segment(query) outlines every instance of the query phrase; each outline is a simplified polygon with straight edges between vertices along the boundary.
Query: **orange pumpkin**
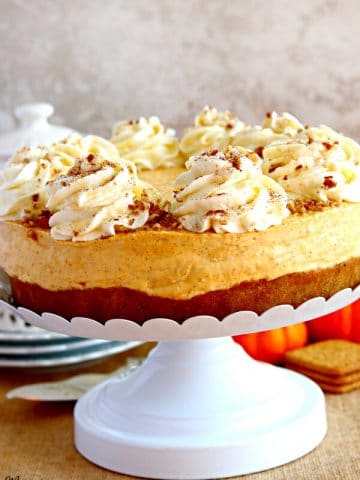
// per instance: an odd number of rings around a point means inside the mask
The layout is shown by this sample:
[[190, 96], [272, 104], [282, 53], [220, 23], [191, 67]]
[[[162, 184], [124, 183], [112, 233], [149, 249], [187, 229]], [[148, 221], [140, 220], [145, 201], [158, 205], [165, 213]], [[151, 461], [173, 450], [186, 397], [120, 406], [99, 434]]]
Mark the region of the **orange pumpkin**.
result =
[[308, 322], [310, 336], [312, 341], [316, 341], [336, 338], [350, 340], [356, 342], [360, 342], [360, 299], [354, 303], [340, 310]]
[[255, 359], [272, 363], [281, 363], [282, 360], [286, 351], [301, 347], [307, 344], [308, 340], [308, 331], [305, 323], [299, 323], [299, 324], [267, 331], [263, 332], [241, 335], [233, 337], [236, 342], [243, 346], [246, 352], [250, 354]]

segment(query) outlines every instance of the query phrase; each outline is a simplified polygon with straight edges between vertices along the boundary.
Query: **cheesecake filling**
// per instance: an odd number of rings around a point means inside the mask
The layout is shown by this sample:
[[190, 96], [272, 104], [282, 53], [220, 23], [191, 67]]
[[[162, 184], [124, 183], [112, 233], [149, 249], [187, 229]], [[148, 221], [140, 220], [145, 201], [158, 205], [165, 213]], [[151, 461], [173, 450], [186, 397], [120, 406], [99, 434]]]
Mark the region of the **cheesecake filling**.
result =
[[338, 206], [329, 206], [320, 211], [312, 211], [288, 216], [283, 223], [263, 231], [220, 235], [213, 232], [197, 233], [183, 231], [148, 230], [140, 229], [89, 242], [55, 241], [47, 229], [27, 227], [20, 222], [0, 222], [0, 264], [7, 274], [24, 282], [35, 284], [52, 291], [78, 289], [123, 287], [143, 292], [149, 295], [175, 299], [187, 299], [210, 291], [228, 289], [243, 282], [275, 279], [291, 273], [317, 271], [360, 257], [360, 204], [343, 202]]
[[213, 107], [207, 106], [195, 117], [194, 126], [186, 129], [183, 137], [180, 143], [180, 149], [187, 158], [193, 155], [198, 155], [212, 149], [223, 149], [232, 144], [234, 139], [238, 132], [247, 128], [247, 126], [229, 111], [219, 112]]
[[257, 154], [239, 147], [230, 147], [223, 152], [215, 151], [200, 155], [191, 157], [186, 163], [187, 172], [181, 174], [175, 182], [175, 188], [170, 211], [180, 222], [185, 229], [194, 232], [204, 232], [210, 230], [220, 233], [230, 232], [235, 233], [265, 230], [271, 226], [280, 224], [289, 214], [287, 207], [287, 197], [283, 188], [269, 177], [262, 174], [261, 167], [261, 160]]
[[153, 170], [159, 168], [166, 168], [182, 166], [184, 161], [179, 151], [179, 143], [174, 129], [166, 128], [161, 123], [158, 117], [153, 116], [147, 119], [141, 116], [138, 120], [122, 121], [117, 123], [113, 128], [113, 133], [111, 141], [116, 147], [121, 158], [134, 162], [139, 170]]
[[115, 147], [108, 141], [100, 137], [90, 135], [83, 138], [77, 134], [73, 134], [62, 141], [48, 146], [30, 147], [23, 147], [10, 158], [0, 173], [0, 220], [19, 220], [38, 216], [45, 208], [48, 197], [46, 187], [47, 183], [64, 174], [74, 165], [76, 159], [91, 154], [100, 154], [113, 161], [117, 160], [119, 156]]
[[49, 222], [51, 236], [56, 240], [88, 241], [115, 235], [118, 227], [133, 230], [144, 225], [149, 218], [151, 205], [160, 205], [159, 195], [155, 188], [138, 179], [135, 165], [131, 162], [121, 160], [114, 162], [109, 161], [98, 155], [89, 154], [86, 158], [78, 160], [72, 168], [64, 175], [58, 177], [47, 185], [47, 191], [49, 196], [46, 207], [51, 213]]

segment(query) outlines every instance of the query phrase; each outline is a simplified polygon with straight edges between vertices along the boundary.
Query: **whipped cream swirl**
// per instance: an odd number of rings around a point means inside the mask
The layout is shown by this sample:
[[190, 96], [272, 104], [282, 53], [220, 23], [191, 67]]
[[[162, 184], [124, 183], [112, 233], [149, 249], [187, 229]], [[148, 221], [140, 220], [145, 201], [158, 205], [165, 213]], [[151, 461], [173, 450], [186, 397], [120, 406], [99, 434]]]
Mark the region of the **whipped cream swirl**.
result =
[[153, 116], [148, 119], [142, 117], [135, 121], [131, 120], [118, 122], [113, 128], [113, 134], [111, 141], [116, 147], [121, 158], [134, 162], [138, 169], [147, 169], [151, 170], [164, 167], [171, 167], [182, 166], [184, 161], [179, 152], [179, 143], [174, 129], [165, 128], [157, 117]]
[[327, 143], [331, 145], [339, 145], [347, 160], [351, 161], [356, 165], [360, 165], [360, 145], [352, 139], [338, 132], [327, 126], [322, 124], [317, 127], [311, 126], [305, 126], [294, 116], [286, 112], [279, 115], [277, 112], [267, 113], [263, 123], [262, 129], [256, 128], [259, 129], [260, 138], [266, 132], [271, 131], [274, 136], [272, 140], [269, 135], [269, 140], [264, 146], [273, 143], [279, 143], [296, 142], [306, 144], [310, 144], [314, 142]]
[[131, 162], [123, 161], [111, 162], [98, 155], [90, 155], [86, 158], [79, 160], [67, 174], [59, 177], [47, 186], [49, 197], [46, 207], [52, 214], [49, 222], [52, 237], [57, 240], [87, 241], [115, 235], [117, 226], [132, 230], [143, 226], [149, 218], [151, 205], [159, 205], [159, 197], [157, 192], [154, 188], [138, 179], [135, 165]]
[[218, 112], [214, 107], [206, 106], [195, 118], [194, 126], [186, 129], [183, 137], [180, 143], [180, 149], [186, 157], [199, 154], [215, 148], [218, 149], [223, 149], [232, 144], [234, 139], [238, 132], [246, 128], [245, 124], [228, 111], [222, 112]]
[[260, 231], [281, 223], [289, 214], [287, 207], [287, 195], [281, 186], [270, 178], [261, 173], [261, 160], [257, 154], [240, 147], [230, 147], [223, 152], [215, 151], [192, 157], [185, 163], [188, 171], [179, 176], [175, 183], [171, 213], [178, 218], [184, 229], [196, 232], [203, 232], [209, 230], [213, 230], [218, 233], [230, 232], [237, 233], [256, 230]]
[[313, 200], [325, 203], [339, 201], [360, 202], [360, 146], [353, 140], [324, 125], [316, 127], [305, 126], [295, 117], [287, 112], [280, 114], [273, 112], [267, 114], [261, 127], [255, 127], [239, 132], [234, 140], [234, 144], [241, 145], [256, 151], [264, 157], [263, 173], [270, 176], [283, 186], [291, 200], [309, 201]]
[[111, 161], [116, 161], [119, 157], [117, 150], [111, 142], [101, 137], [93, 135], [82, 136], [78, 134], [72, 134], [63, 140], [46, 147], [49, 156], [54, 166], [58, 163], [60, 163], [60, 171], [64, 165], [65, 165], [71, 168], [77, 159], [85, 157], [90, 154], [99, 155]]
[[263, 122], [263, 130], [271, 129], [274, 134], [287, 137], [287, 141], [293, 141], [308, 144], [315, 142], [334, 144], [339, 144], [347, 159], [359, 165], [360, 163], [360, 146], [357, 142], [325, 125], [322, 124], [317, 127], [311, 126], [305, 126], [295, 117], [289, 113], [285, 112], [280, 115], [275, 112], [267, 114]]
[[289, 136], [294, 136], [300, 131], [304, 129], [303, 125], [296, 117], [289, 113], [285, 112], [281, 113], [280, 115], [276, 112], [268, 112], [265, 117], [263, 121], [262, 127], [271, 129], [274, 133], [279, 134], [283, 134]]
[[284, 134], [276, 133], [270, 128], [263, 128], [258, 126], [247, 128], [239, 132], [235, 137], [233, 141], [233, 146], [239, 146], [261, 153], [263, 148], [264, 147], [269, 144], [276, 143], [280, 143], [288, 141], [288, 136]]
[[333, 147], [334, 145], [338, 145], [342, 152], [341, 155], [346, 160], [357, 166], [360, 166], [360, 145], [354, 140], [336, 131], [325, 125], [321, 125], [318, 127], [311, 127], [307, 128], [298, 136], [299, 140], [303, 139], [305, 134], [306, 138], [305, 143], [320, 142], [325, 145], [326, 143]]
[[299, 143], [295, 141], [284, 144], [271, 144], [263, 149], [263, 172], [271, 177], [283, 186], [291, 200], [313, 200], [326, 203], [336, 201], [360, 202], [360, 167], [353, 160], [349, 160], [349, 151], [345, 150], [340, 143], [312, 142], [307, 144]]
[[[39, 214], [44, 208], [46, 202], [47, 196], [45, 189], [46, 183], [54, 178], [54, 177], [61, 169], [58, 163], [55, 168], [47, 157], [47, 150], [42, 147], [25, 147], [15, 154], [0, 173], [0, 220], [19, 220], [26, 217]], [[64, 167], [63, 172], [69, 168]]]
[[275, 112], [268, 112], [264, 120], [262, 126], [257, 126], [245, 128], [236, 135], [232, 144], [244, 147], [256, 151], [261, 152], [263, 147], [273, 143], [284, 143], [304, 129], [304, 127], [297, 118], [290, 114], [285, 112], [280, 115]]
[[100, 137], [90, 135], [83, 137], [77, 134], [73, 134], [61, 141], [48, 146], [32, 147], [24, 147], [13, 155], [5, 165], [0, 174], [0, 220], [20, 220], [25, 218], [38, 216], [44, 209], [48, 198], [48, 194], [45, 187], [47, 183], [53, 180], [59, 175], [65, 174], [74, 164], [77, 159], [92, 154], [100, 154], [113, 162], [119, 159], [118, 152], [112, 143]]

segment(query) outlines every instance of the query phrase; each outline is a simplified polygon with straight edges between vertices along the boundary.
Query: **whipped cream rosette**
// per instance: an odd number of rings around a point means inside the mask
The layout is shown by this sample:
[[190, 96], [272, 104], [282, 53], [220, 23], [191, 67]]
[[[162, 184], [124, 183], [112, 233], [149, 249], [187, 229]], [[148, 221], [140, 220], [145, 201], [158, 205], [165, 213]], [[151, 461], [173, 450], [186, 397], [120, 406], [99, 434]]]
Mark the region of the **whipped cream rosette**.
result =
[[305, 126], [294, 116], [286, 112], [279, 114], [276, 112], [268, 112], [265, 117], [261, 127], [257, 126], [245, 129], [238, 134], [234, 140], [233, 144], [243, 146], [254, 150], [258, 147], [263, 147], [273, 143], [286, 143], [295, 141], [299, 143], [308, 144], [315, 142], [334, 144], [339, 144], [342, 150], [346, 154], [346, 159], [360, 165], [360, 146], [356, 141], [337, 132], [331, 128], [322, 124], [317, 127], [311, 126]]
[[0, 220], [19, 220], [26, 217], [40, 213], [44, 208], [46, 202], [47, 196], [45, 189], [46, 183], [54, 178], [59, 172], [68, 170], [68, 166], [59, 162], [52, 163], [46, 148], [42, 147], [24, 147], [15, 154], [7, 163], [4, 168], [0, 173]]
[[353, 161], [357, 164], [360, 164], [360, 147], [358, 143], [352, 139], [338, 132], [327, 126], [322, 124], [317, 127], [311, 126], [305, 126], [294, 116], [286, 112], [279, 115], [277, 112], [267, 113], [262, 125], [264, 130], [271, 129], [275, 134], [284, 135], [289, 139], [299, 141], [299, 143], [326, 142], [331, 144], [339, 144], [346, 155], [346, 159]]
[[187, 172], [180, 175], [176, 181], [171, 208], [172, 214], [177, 217], [184, 228], [191, 231], [198, 232], [213, 230], [218, 233], [230, 232], [235, 233], [265, 230], [271, 226], [280, 224], [289, 214], [287, 207], [287, 197], [283, 188], [269, 177], [262, 174], [261, 169], [261, 160], [257, 154], [240, 147], [230, 147], [223, 152], [217, 150], [200, 155], [191, 157], [186, 163]]
[[113, 161], [119, 158], [116, 148], [108, 141], [100, 137], [90, 135], [83, 137], [77, 134], [73, 134], [63, 140], [48, 146], [30, 147], [23, 147], [10, 158], [0, 173], [0, 220], [18, 220], [39, 215], [44, 210], [48, 195], [45, 187], [48, 182], [54, 180], [58, 175], [65, 174], [74, 164], [76, 159], [91, 154], [100, 154]]
[[164, 167], [170, 167], [183, 166], [184, 160], [179, 152], [179, 143], [174, 130], [163, 126], [158, 117], [153, 116], [147, 119], [142, 117], [137, 120], [123, 121], [117, 123], [113, 128], [113, 133], [111, 141], [116, 147], [120, 156], [125, 159], [134, 162], [138, 169], [147, 169], [151, 170]]
[[268, 112], [263, 121], [262, 127], [271, 129], [274, 133], [279, 134], [283, 134], [291, 137], [296, 135], [300, 131], [304, 129], [303, 125], [296, 117], [289, 113], [285, 112], [281, 113], [280, 115], [276, 112]]
[[266, 114], [262, 127], [255, 127], [239, 132], [233, 143], [256, 151], [264, 157], [263, 173], [270, 176], [283, 186], [291, 200], [310, 201], [316, 201], [324, 203], [339, 201], [360, 202], [360, 146], [353, 140], [324, 125], [316, 127], [305, 126], [294, 116], [285, 112], [280, 114], [274, 112]]
[[327, 126], [322, 124], [317, 127], [311, 126], [305, 126], [294, 116], [286, 112], [280, 115], [275, 112], [267, 114], [263, 122], [263, 130], [270, 129], [274, 134], [288, 137], [288, 141], [294, 140], [303, 143], [309, 144], [315, 142], [328, 143], [332, 145], [336, 144], [340, 145], [342, 152], [345, 153], [346, 159], [360, 165], [360, 145], [352, 139], [338, 132]]
[[95, 155], [99, 155], [104, 158], [110, 161], [118, 161], [119, 157], [119, 154], [115, 146], [108, 140], [99, 136], [89, 135], [87, 136], [81, 137], [79, 144], [80, 154], [77, 158], [82, 158], [90, 154]]
[[254, 127], [250, 127], [238, 132], [233, 141], [233, 146], [239, 146], [255, 151], [260, 154], [262, 152], [262, 148], [269, 144], [276, 143], [280, 143], [288, 141], [288, 135], [275, 133], [272, 129], [268, 128], [263, 128], [259, 126]]
[[117, 226], [132, 230], [144, 226], [149, 218], [151, 206], [160, 204], [158, 193], [154, 188], [138, 179], [135, 165], [131, 162], [122, 160], [114, 162], [105, 159], [99, 155], [91, 155], [78, 161], [65, 175], [59, 177], [47, 186], [49, 197], [46, 207], [52, 214], [49, 221], [52, 237], [57, 240], [88, 241], [115, 235]]
[[307, 143], [298, 143], [295, 137], [292, 142], [281, 144], [271, 144], [263, 149], [263, 172], [271, 177], [283, 186], [291, 200], [313, 200], [326, 203], [336, 201], [360, 202], [360, 166], [355, 163], [355, 149], [349, 149], [341, 143], [336, 141], [333, 143], [314, 141]]
[[307, 138], [307, 143], [317, 142], [321, 142], [327, 147], [331, 146], [332, 149], [336, 145], [338, 150], [341, 150], [341, 156], [355, 165], [360, 166], [360, 145], [354, 140], [340, 133], [325, 125], [321, 125], [318, 127], [310, 127], [305, 129], [304, 132]]
[[213, 107], [207, 106], [195, 117], [194, 126], [186, 129], [183, 137], [180, 143], [180, 149], [186, 157], [199, 154], [207, 151], [212, 148], [223, 149], [232, 144], [234, 139], [238, 132], [247, 128], [245, 124], [228, 111], [223, 112], [219, 112]]
[[234, 138], [233, 145], [242, 146], [255, 151], [261, 152], [263, 147], [273, 143], [284, 143], [304, 129], [304, 127], [297, 118], [290, 114], [285, 112], [280, 115], [275, 112], [268, 112], [264, 120], [262, 126], [258, 126], [250, 127], [240, 131]]

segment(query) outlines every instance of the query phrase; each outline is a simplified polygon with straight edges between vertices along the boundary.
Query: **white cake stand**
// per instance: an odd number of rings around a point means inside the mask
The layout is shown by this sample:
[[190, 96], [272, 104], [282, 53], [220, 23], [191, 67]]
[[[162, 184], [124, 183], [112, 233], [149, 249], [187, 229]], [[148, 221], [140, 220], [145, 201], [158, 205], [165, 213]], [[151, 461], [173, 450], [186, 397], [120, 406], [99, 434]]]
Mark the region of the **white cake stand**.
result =
[[307, 378], [291, 371], [253, 360], [228, 336], [236, 334], [266, 330], [308, 320], [341, 308], [360, 297], [360, 288], [341, 290], [329, 300], [321, 298], [312, 299], [296, 309], [288, 305], [274, 307], [260, 316], [253, 312], [237, 312], [220, 321], [210, 316], [193, 317], [180, 325], [170, 319], [151, 319], [141, 327], [128, 320], [110, 320], [104, 325], [88, 318], [75, 318], [70, 322], [56, 315], [45, 313], [40, 316], [24, 308], [17, 309], [27, 321], [40, 327], [71, 335], [122, 340], [160, 340], [143, 365], [126, 378], [112, 378], [92, 389], [79, 400], [75, 409], [75, 444], [79, 452], [90, 461], [111, 470], [135, 476], [164, 479], [208, 479], [232, 476], [260, 471], [290, 462], [314, 449], [322, 440], [326, 433], [326, 417], [324, 396], [319, 387]]

